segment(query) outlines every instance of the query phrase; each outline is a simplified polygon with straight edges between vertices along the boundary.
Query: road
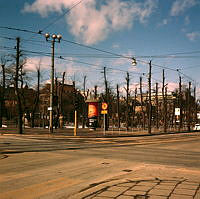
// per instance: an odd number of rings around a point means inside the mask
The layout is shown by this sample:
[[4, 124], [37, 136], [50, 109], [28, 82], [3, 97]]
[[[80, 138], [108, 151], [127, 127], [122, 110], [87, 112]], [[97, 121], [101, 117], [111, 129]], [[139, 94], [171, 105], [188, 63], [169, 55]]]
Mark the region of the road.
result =
[[62, 136], [28, 135], [0, 135], [1, 162], [0, 171], [0, 198], [3, 199], [48, 199], [70, 198], [80, 191], [110, 180], [122, 178], [133, 175], [134, 178], [165, 177], [169, 175], [173, 177], [187, 178], [194, 177], [193, 179], [200, 179], [200, 134], [196, 133], [186, 134], [162, 135], [157, 136], [109, 138], [75, 138]]

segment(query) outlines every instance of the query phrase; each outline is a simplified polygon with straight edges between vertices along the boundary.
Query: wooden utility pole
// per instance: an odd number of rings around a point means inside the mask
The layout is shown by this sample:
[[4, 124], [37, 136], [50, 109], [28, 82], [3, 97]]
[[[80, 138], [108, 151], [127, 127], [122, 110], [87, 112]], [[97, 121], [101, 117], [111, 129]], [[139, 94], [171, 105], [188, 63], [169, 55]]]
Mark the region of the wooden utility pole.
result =
[[83, 87], [84, 98], [83, 111], [82, 126], [82, 128], [85, 128], [86, 115], [87, 111], [86, 108], [87, 110], [86, 101], [87, 98], [86, 93], [86, 76], [84, 76]]
[[108, 105], [108, 114], [105, 114], [105, 130], [108, 130], [109, 122], [108, 120], [109, 116], [109, 109], [108, 94], [108, 87], [106, 75], [106, 67], [104, 67], [104, 75], [105, 89], [105, 93], [106, 91], [105, 96], [106, 94], [105, 98], [106, 102]]
[[188, 101], [187, 104], [188, 104], [187, 109], [188, 107], [187, 116], [187, 123], [188, 131], [192, 130], [190, 129], [191, 119], [191, 82], [189, 82], [188, 94], [187, 101]]
[[[132, 106], [133, 110], [133, 117], [132, 115], [133, 118], [132, 123], [136, 123], [134, 122], [136, 113], [136, 108], [137, 94], [137, 86], [135, 89], [135, 93], [133, 107]], [[135, 125], [134, 124], [134, 126], [135, 126]]]
[[195, 103], [194, 107], [195, 105], [194, 110], [194, 119], [196, 125], [197, 122], [197, 108], [196, 95], [196, 86], [194, 86], [194, 103]]
[[94, 98], [97, 99], [97, 85], [95, 85], [94, 90]]
[[2, 126], [2, 121], [5, 111], [5, 83], [6, 79], [4, 78], [6, 78], [5, 71], [5, 64], [1, 64], [2, 72], [2, 88], [0, 85], [0, 129]]
[[73, 98], [74, 104], [74, 136], [78, 135], [77, 134], [77, 123], [78, 125], [77, 118], [77, 111], [76, 102], [77, 98], [76, 100], [77, 97], [76, 94], [75, 81], [73, 81], [73, 96], [74, 100]]
[[[40, 90], [40, 67], [38, 67], [37, 70], [37, 91], [36, 96], [35, 98], [33, 107], [32, 112], [31, 124], [32, 128], [35, 127], [35, 113], [39, 102]], [[44, 113], [43, 114], [44, 116]]]
[[157, 130], [159, 127], [159, 123], [158, 112], [159, 108], [158, 99], [158, 84], [156, 81], [156, 92], [155, 96], [156, 100], [156, 126]]
[[164, 115], [165, 119], [164, 128], [164, 132], [167, 132], [167, 128], [168, 124], [167, 125], [168, 121], [168, 117], [166, 116], [168, 116], [167, 112], [168, 114], [167, 105], [167, 85], [165, 85], [165, 100], [164, 107], [165, 117]]
[[63, 96], [64, 88], [65, 76], [65, 72], [63, 72], [62, 81], [62, 83], [60, 95], [60, 112], [62, 115], [63, 117]]
[[129, 85], [130, 79], [129, 78], [129, 74], [127, 71], [127, 75], [126, 79], [127, 83], [126, 92], [126, 125], [127, 131], [129, 128], [129, 114], [130, 116], [129, 111]]
[[143, 99], [142, 86], [142, 77], [140, 77], [140, 92], [141, 106], [143, 120], [141, 121], [143, 121], [142, 124], [144, 130], [145, 128], [145, 113], [144, 108], [143, 104], [144, 106]]
[[117, 109], [118, 123], [118, 128], [120, 128], [120, 115], [121, 115], [120, 111], [119, 98], [119, 86], [117, 83]]
[[17, 102], [18, 118], [18, 133], [21, 134], [23, 133], [23, 128], [22, 130], [23, 123], [22, 118], [23, 116], [22, 107], [20, 93], [18, 86], [19, 75], [20, 65], [19, 67], [20, 56], [20, 52], [19, 48], [20, 42], [20, 38], [18, 37], [15, 39], [17, 40], [16, 53], [16, 66], [15, 83], [15, 91], [17, 98]]
[[166, 123], [167, 122], [166, 119], [166, 101], [165, 86], [165, 72], [163, 68], [163, 82], [162, 91], [163, 105], [163, 122], [164, 132], [166, 133], [167, 132], [167, 128]]
[[148, 133], [151, 134], [152, 120], [151, 122], [152, 118], [152, 111], [151, 96], [151, 81], [152, 67], [151, 60], [149, 63], [149, 76], [148, 80], [149, 90], [149, 101], [148, 116]]
[[182, 80], [180, 75], [179, 77], [179, 106], [180, 110], [179, 123], [179, 133], [181, 131], [182, 125], [182, 119], [183, 121], [182, 112]]

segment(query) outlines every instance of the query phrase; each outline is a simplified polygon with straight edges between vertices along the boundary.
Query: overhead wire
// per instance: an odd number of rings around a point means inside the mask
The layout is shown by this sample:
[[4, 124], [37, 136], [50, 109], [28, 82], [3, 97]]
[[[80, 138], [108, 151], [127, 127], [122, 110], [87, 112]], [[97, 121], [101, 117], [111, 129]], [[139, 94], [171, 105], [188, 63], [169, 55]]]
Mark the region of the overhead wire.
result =
[[[105, 50], [94, 47], [93, 47], [76, 42], [72, 41], [71, 41], [64, 39], [62, 40], [65, 42], [66, 42], [77, 45], [83, 47], [94, 50], [105, 53], [118, 57], [130, 59], [134, 58], [131, 56], [127, 56], [116, 53], [115, 53]], [[41, 31], [37, 32], [24, 29], [14, 28], [10, 27], [0, 26], [0, 28], [2, 28], [12, 30], [20, 31], [34, 34], [38, 34], [42, 35], [42, 32]], [[156, 64], [152, 63], [152, 65], [158, 67], [169, 70], [176, 71], [179, 69], [168, 68], [170, 67], [163, 66]], [[137, 59], [138, 62], [145, 63], [145, 64], [149, 64], [148, 62], [141, 60]], [[194, 51], [190, 53], [196, 53], [200, 51]], [[186, 76], [190, 79], [194, 81], [193, 79], [188, 76]], [[133, 56], [135, 57], [137, 58], [137, 56]], [[180, 54], [179, 52], [178, 54]]]

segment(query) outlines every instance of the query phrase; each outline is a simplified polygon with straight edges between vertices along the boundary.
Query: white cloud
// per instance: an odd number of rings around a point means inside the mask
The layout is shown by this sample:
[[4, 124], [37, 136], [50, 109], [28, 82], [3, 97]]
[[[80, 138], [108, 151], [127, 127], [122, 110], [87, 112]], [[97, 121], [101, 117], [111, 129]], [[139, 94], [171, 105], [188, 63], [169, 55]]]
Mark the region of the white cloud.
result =
[[194, 41], [199, 38], [200, 38], [200, 32], [190, 32], [192, 33], [187, 33], [186, 36], [188, 37], [190, 41]]
[[119, 49], [120, 48], [119, 44], [113, 44], [112, 47], [114, 49]]
[[186, 25], [190, 24], [190, 20], [189, 16], [186, 16], [184, 20], [185, 24]]
[[163, 19], [158, 25], [158, 26], [162, 26], [167, 25], [169, 21], [167, 20], [169, 19]]
[[51, 67], [51, 59], [48, 57], [31, 57], [27, 59], [26, 62], [25, 66], [24, 67], [25, 70], [28, 71], [32, 72], [36, 71], [39, 66], [41, 70], [50, 69]]
[[[106, 39], [111, 32], [131, 28], [134, 22], [137, 21], [144, 24], [157, 6], [157, 0], [146, 0], [142, 3], [133, 1], [113, 0], [104, 0], [105, 3], [97, 7], [97, 0], [85, 0], [75, 8], [66, 16], [66, 21], [70, 28], [70, 32], [79, 40], [87, 44], [93, 44]], [[47, 16], [51, 12], [56, 12], [61, 13], [63, 9], [67, 9], [73, 6], [78, 0], [56, 0], [56, 4], [54, 0], [37, 0], [32, 4], [26, 3], [24, 7], [24, 12], [35, 12], [39, 13], [43, 17]]]
[[171, 16], [177, 16], [182, 13], [186, 10], [196, 5], [197, 5], [198, 1], [196, 0], [177, 0], [173, 3], [170, 13]]

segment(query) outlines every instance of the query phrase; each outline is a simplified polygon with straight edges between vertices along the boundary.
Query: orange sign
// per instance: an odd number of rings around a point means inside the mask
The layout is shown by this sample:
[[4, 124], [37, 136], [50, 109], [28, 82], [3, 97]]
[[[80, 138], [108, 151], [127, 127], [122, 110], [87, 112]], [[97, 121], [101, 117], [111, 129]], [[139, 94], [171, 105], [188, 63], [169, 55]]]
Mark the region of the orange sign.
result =
[[107, 114], [108, 111], [106, 110], [101, 110], [101, 114]]
[[103, 110], [107, 110], [108, 106], [109, 105], [105, 102], [103, 102], [101, 107], [102, 107]]
[[98, 116], [98, 103], [94, 102], [89, 102], [88, 107], [88, 118], [95, 117], [93, 116]]

